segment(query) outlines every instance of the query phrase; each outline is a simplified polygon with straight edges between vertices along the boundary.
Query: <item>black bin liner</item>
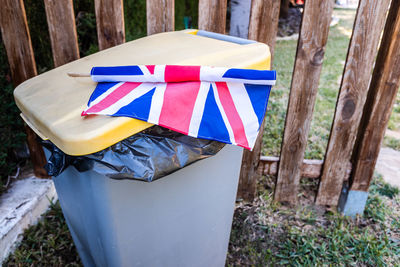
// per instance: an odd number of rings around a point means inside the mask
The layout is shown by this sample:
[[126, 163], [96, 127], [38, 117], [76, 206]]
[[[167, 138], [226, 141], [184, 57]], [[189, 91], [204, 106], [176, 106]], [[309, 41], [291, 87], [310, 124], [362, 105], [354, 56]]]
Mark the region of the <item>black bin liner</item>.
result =
[[57, 176], [69, 166], [74, 166], [79, 172], [83, 172], [91, 170], [114, 179], [132, 179], [150, 182], [156, 180], [174, 172], [197, 161], [211, 156], [217, 153], [223, 148], [225, 144], [219, 142], [202, 139], [198, 139], [157, 126], [154, 126], [150, 128], [125, 139], [99, 152], [93, 154], [82, 156], [71, 156], [64, 153], [49, 141], [43, 141], [43, 145], [52, 153], [45, 168], [50, 176]]

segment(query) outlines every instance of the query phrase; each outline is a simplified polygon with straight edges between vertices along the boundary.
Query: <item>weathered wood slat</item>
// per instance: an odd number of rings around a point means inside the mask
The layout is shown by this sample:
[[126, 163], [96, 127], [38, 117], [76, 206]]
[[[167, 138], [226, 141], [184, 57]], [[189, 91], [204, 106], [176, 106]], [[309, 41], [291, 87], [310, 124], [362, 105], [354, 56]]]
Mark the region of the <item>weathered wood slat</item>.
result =
[[123, 10], [123, 4], [122, 0], [95, 0], [95, 8], [97, 29], [98, 41], [100, 50], [106, 49], [123, 43], [125, 42], [124, 15]]
[[33, 166], [35, 176], [41, 178], [47, 178], [51, 177], [47, 174], [47, 172], [44, 168], [47, 162], [44, 152], [43, 148], [37, 141], [39, 137], [36, 134], [29, 126], [25, 124], [25, 132], [27, 136], [27, 142], [30, 154], [30, 158]]
[[147, 28], [147, 34], [149, 35], [158, 33], [162, 32], [173, 31], [175, 26], [174, 10], [175, 0], [146, 0]]
[[[28, 27], [24, 5], [22, 0], [4, 0], [1, 2], [0, 15], [0, 21], [2, 36], [6, 51], [11, 71], [12, 79], [15, 87], [24, 81], [37, 75], [37, 71]], [[36, 141], [36, 135], [30, 128], [26, 126], [27, 141], [30, 153], [31, 160], [34, 167], [34, 172], [37, 177], [49, 177], [43, 167], [45, 165], [46, 161], [43, 149]]]
[[343, 179], [345, 171], [343, 167], [349, 162], [355, 141], [365, 101], [367, 94], [368, 86], [380, 36], [383, 29], [386, 14], [390, 0], [382, 0], [378, 1], [370, 0], [361, 0], [359, 6], [356, 17], [342, 80], [332, 128], [325, 158], [325, 162], [322, 175], [316, 202], [319, 205], [337, 205], [343, 183]]
[[[315, 178], [320, 178], [323, 162], [323, 160], [303, 160], [302, 164], [301, 165], [301, 172], [300, 177]], [[275, 176], [278, 172], [279, 161], [279, 157], [261, 157], [260, 161], [260, 165], [259, 172], [260, 170], [262, 175], [270, 175]]]
[[57, 67], [79, 58], [79, 52], [73, 5], [72, 0], [54, 1], [56, 0], [44, 0], [45, 8], [51, 42], [53, 58], [55, 67]]
[[351, 179], [350, 190], [368, 191], [375, 167], [376, 162], [391, 113], [394, 104], [396, 99], [398, 89], [400, 85], [400, 1], [393, 1], [390, 9], [375, 66], [366, 103], [360, 125], [359, 133], [356, 142], [356, 150], [354, 154], [354, 169]]
[[315, 102], [326, 43], [327, 41], [334, 1], [328, 0], [307, 0], [305, 5], [298, 44], [287, 113], [277, 181], [275, 192], [275, 200], [284, 202], [297, 203], [297, 196], [304, 153], [306, 147], [308, 134]]
[[250, 15], [249, 29], [248, 38], [254, 40], [265, 43], [269, 45], [271, 51], [271, 55], [273, 56], [275, 43], [278, 29], [279, 14], [280, 6], [280, 1], [272, 0], [252, 0]]
[[[304, 159], [301, 166], [301, 175], [300, 173], [301, 178], [314, 178], [316, 179], [320, 178], [323, 164], [323, 160]], [[258, 171], [261, 175], [270, 175], [274, 176], [278, 173], [279, 157], [261, 156]], [[351, 164], [345, 167], [347, 175], [346, 180], [348, 178], [351, 172]]]
[[227, 0], [199, 0], [198, 29], [203, 30], [219, 33], [225, 33], [226, 23]]
[[16, 86], [28, 79], [37, 75], [36, 65], [33, 52], [30, 35], [27, 22], [24, 5], [22, 0], [3, 0], [0, 12], [2, 38], [5, 46], [10, 67], [14, 86]]
[[[253, 0], [251, 10], [249, 32], [249, 39], [254, 39], [258, 41], [263, 42], [269, 45], [271, 53], [271, 64], [272, 62], [277, 31], [279, 15], [279, 1], [269, 0], [267, 1]], [[265, 126], [265, 117], [260, 127], [260, 131], [255, 144], [253, 151], [245, 150], [243, 153], [242, 164], [239, 181], [238, 192], [237, 197], [248, 201], [252, 201], [256, 195], [256, 181], [259, 176], [256, 171], [259, 165], [259, 161], [261, 152], [263, 131]]]

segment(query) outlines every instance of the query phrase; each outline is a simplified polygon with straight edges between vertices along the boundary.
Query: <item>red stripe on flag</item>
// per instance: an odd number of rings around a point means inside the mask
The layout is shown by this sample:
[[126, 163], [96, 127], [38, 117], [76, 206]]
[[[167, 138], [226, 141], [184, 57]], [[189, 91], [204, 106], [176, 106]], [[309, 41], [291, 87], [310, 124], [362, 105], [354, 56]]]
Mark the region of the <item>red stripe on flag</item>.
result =
[[200, 70], [201, 66], [181, 66], [167, 65], [165, 68], [165, 72], [164, 76], [165, 78], [165, 82], [175, 82], [194, 81], [200, 81]]
[[150, 73], [154, 75], [154, 73], [155, 65], [146, 65], [146, 67], [149, 71]]
[[216, 82], [218, 93], [220, 100], [226, 115], [231, 126], [233, 131], [235, 141], [237, 144], [247, 148], [249, 147], [247, 138], [245, 132], [243, 123], [237, 111], [227, 85], [226, 82]]
[[106, 97], [103, 99], [98, 103], [94, 105], [87, 110], [84, 115], [91, 113], [95, 113], [100, 112], [105, 109], [109, 107], [125, 96], [140, 85], [143, 83], [141, 83], [125, 82]]
[[164, 95], [164, 100], [163, 105], [159, 119], [159, 125], [188, 135], [189, 127], [195, 103], [199, 90], [200, 86], [200, 82], [185, 82], [183, 83], [168, 83]]

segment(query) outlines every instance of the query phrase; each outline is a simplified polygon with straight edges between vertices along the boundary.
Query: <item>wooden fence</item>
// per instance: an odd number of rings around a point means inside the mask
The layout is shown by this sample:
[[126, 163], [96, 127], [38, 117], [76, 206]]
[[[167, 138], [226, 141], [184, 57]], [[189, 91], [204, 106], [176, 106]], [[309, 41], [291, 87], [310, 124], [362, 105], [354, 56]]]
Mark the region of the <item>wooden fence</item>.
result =
[[[370, 183], [378, 154], [400, 81], [400, 1], [380, 0], [360, 0], [343, 75], [327, 150], [324, 161], [304, 160], [304, 154], [316, 97], [333, 8], [333, 0], [307, 0], [305, 4], [296, 55], [280, 157], [260, 157], [262, 131], [253, 152], [245, 151], [243, 158], [238, 194], [240, 198], [251, 200], [256, 196], [256, 179], [261, 174], [277, 175], [275, 199], [282, 202], [297, 203], [300, 178], [307, 177], [320, 179], [319, 189], [316, 199], [316, 204], [337, 206], [343, 183], [347, 180], [350, 190], [367, 191]], [[15, 86], [37, 74], [33, 51], [24, 8], [23, 0], [1, 0], [1, 30], [11, 70], [13, 82]], [[56, 67], [79, 58], [79, 52], [72, 0], [44, 0], [54, 61]], [[95, 0], [95, 8], [99, 48], [105, 49], [125, 42], [123, 7], [122, 0]], [[252, 0], [248, 38], [269, 44], [273, 54], [277, 30], [280, 5], [280, 0]], [[174, 30], [174, 0], [147, 0], [147, 33], [151, 34]], [[198, 28], [225, 34], [227, 7], [227, 0], [199, 0]], [[36, 142], [34, 133], [27, 127], [28, 141], [37, 176], [46, 176], [45, 171], [41, 167], [45, 161], [43, 151]], [[381, 43], [378, 54], [378, 43]], [[373, 68], [377, 53], [377, 59]]]

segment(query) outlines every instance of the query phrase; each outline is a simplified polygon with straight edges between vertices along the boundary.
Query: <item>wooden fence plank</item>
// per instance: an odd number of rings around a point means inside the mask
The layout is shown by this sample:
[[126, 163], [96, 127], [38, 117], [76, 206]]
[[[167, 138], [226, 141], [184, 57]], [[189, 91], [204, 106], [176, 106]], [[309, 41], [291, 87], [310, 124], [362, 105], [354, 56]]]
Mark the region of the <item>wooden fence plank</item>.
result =
[[98, 41], [100, 50], [106, 49], [123, 43], [125, 42], [124, 15], [123, 10], [123, 4], [122, 0], [95, 0], [95, 8], [97, 29]]
[[360, 129], [356, 143], [356, 149], [354, 157], [354, 170], [352, 174], [350, 190], [364, 191], [368, 191], [375, 167], [376, 162], [384, 135], [397, 94], [398, 89], [400, 85], [400, 1], [392, 1], [392, 5], [387, 19], [384, 33], [373, 73], [369, 91], [360, 125]]
[[25, 124], [25, 132], [27, 136], [27, 142], [30, 154], [30, 158], [33, 166], [35, 176], [41, 178], [47, 178], [51, 177], [47, 174], [47, 172], [44, 168], [47, 162], [44, 152], [43, 147], [39, 144], [38, 140], [38, 136], [36, 134], [30, 127]]
[[53, 58], [55, 67], [57, 67], [79, 58], [79, 52], [73, 5], [72, 0], [54, 1], [56, 0], [44, 0], [47, 20], [51, 42]]
[[297, 194], [299, 186], [301, 165], [304, 157], [304, 152], [306, 147], [308, 134], [315, 102], [326, 43], [327, 41], [334, 1], [330, 0], [307, 0], [305, 5], [298, 44], [287, 113], [280, 161], [275, 192], [275, 200], [294, 204], [297, 203]]
[[328, 205], [337, 206], [343, 183], [344, 171], [343, 166], [349, 162], [355, 141], [358, 128], [367, 94], [367, 90], [380, 36], [383, 29], [386, 14], [390, 0], [382, 0], [378, 1], [370, 0], [361, 0], [359, 6], [356, 17], [342, 80], [332, 128], [325, 158], [325, 162], [316, 201], [317, 205]]
[[[278, 26], [279, 12], [279, 7], [280, 1], [270, 0], [266, 1], [258, 0], [253, 0], [252, 2], [249, 26], [249, 39], [254, 39], [260, 42], [263, 42], [269, 45], [271, 53], [271, 62], [272, 64], [273, 54]], [[265, 117], [260, 127], [260, 131], [255, 144], [253, 151], [245, 150], [243, 154], [241, 171], [240, 174], [237, 198], [246, 200], [247, 201], [252, 201], [256, 195], [256, 182], [258, 177], [257, 170], [261, 153], [263, 132], [265, 125]]]
[[14, 86], [16, 86], [28, 79], [37, 75], [36, 65], [33, 52], [25, 11], [24, 5], [22, 0], [3, 0], [0, 12], [2, 38], [6, 49]]
[[[323, 160], [318, 160], [304, 159], [301, 166], [301, 178], [313, 178], [318, 179], [321, 175], [323, 163]], [[260, 159], [260, 163], [257, 171], [262, 175], [270, 175], [275, 176], [278, 172], [279, 161], [279, 157], [261, 156]], [[346, 174], [347, 174], [346, 178], [347, 180], [351, 172], [351, 164], [346, 165]]]
[[226, 23], [227, 0], [199, 0], [198, 29], [203, 30], [219, 33], [225, 33]]
[[278, 28], [279, 15], [280, 5], [280, 1], [272, 0], [252, 0], [251, 6], [249, 28], [248, 39], [254, 40], [268, 44], [270, 48], [272, 57], [274, 54], [274, 49]]
[[175, 26], [174, 9], [175, 0], [146, 0], [147, 27], [147, 34], [149, 35], [158, 33], [162, 32], [173, 31]]
[[[14, 86], [16, 86], [28, 79], [37, 75], [37, 71], [31, 42], [24, 5], [22, 0], [4, 0], [0, 9], [0, 21], [2, 36], [6, 51], [11, 71], [12, 78]], [[31, 160], [34, 167], [34, 172], [37, 177], [49, 177], [43, 167], [45, 165], [46, 161], [43, 149], [37, 142], [35, 133], [28, 127], [26, 127], [27, 141], [30, 152]]]

